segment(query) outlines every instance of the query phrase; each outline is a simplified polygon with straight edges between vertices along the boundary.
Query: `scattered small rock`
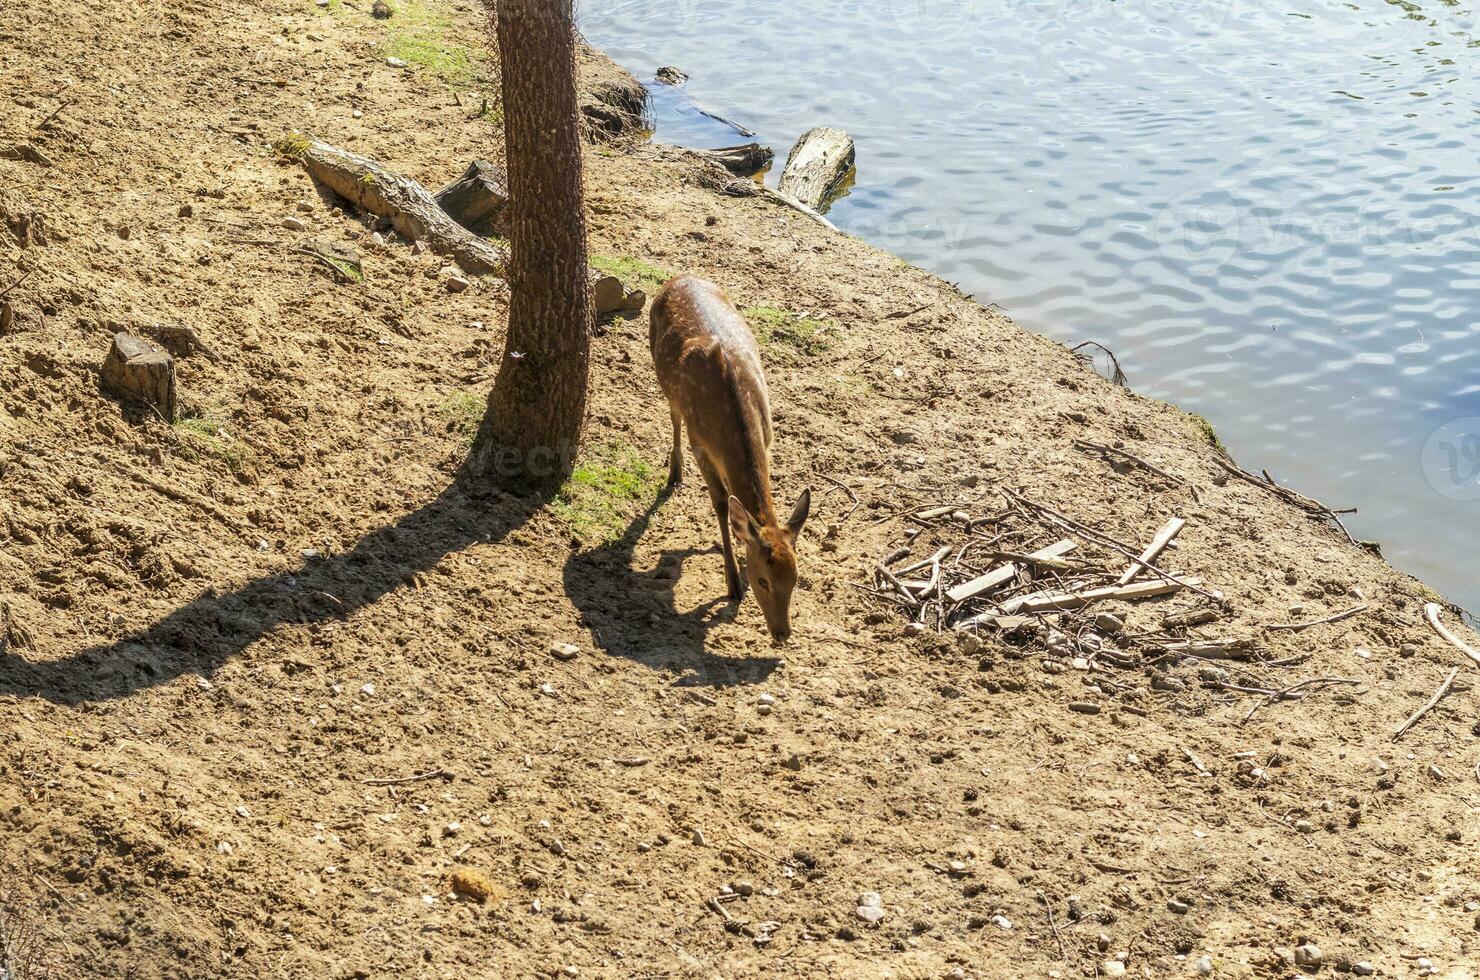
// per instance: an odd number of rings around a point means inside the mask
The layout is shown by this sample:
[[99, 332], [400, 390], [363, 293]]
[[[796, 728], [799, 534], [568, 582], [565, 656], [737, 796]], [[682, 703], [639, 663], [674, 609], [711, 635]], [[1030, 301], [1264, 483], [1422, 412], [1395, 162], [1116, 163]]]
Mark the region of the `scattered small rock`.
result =
[[550, 648], [550, 654], [556, 659], [562, 661], [569, 661], [574, 659], [580, 654], [580, 648], [572, 644], [558, 641], [553, 643]]
[[754, 894], [755, 888], [754, 883], [744, 880], [733, 883], [732, 887], [735, 892], [743, 897], [749, 897]]
[[299, 232], [303, 232], [307, 230], [307, 225], [302, 219], [291, 216], [283, 219], [282, 226], [290, 231]]
[[193, 205], [187, 202], [181, 205], [177, 212], [179, 217], [186, 218], [193, 216]]
[[1104, 961], [1101, 965], [1101, 970], [1104, 976], [1111, 977], [1120, 977], [1125, 976], [1126, 972], [1125, 964], [1117, 960], [1112, 959]]
[[1118, 634], [1124, 631], [1125, 625], [1123, 618], [1111, 612], [1100, 612], [1094, 619], [1096, 628], [1103, 632], [1111, 634]]
[[855, 915], [861, 920], [871, 923], [878, 923], [884, 918], [886, 913], [881, 907], [861, 905], [855, 909]]
[[1360, 961], [1352, 965], [1352, 971], [1355, 975], [1362, 976], [1372, 976], [1375, 972], [1375, 967], [1370, 961]]
[[882, 907], [882, 899], [880, 893], [873, 891], [868, 891], [860, 894], [858, 898], [858, 906]]
[[390, 67], [395, 68], [406, 68], [408, 63], [398, 57], [388, 57], [386, 60], [386, 64]]
[[1013, 926], [1010, 920], [1004, 915], [998, 914], [991, 917], [991, 922], [1003, 931], [1011, 931]]
[[468, 280], [457, 274], [446, 276], [445, 282], [445, 286], [448, 291], [452, 293], [460, 293], [468, 289], [470, 284]]
[[802, 762], [798, 754], [792, 753], [789, 757], [783, 764], [786, 769], [793, 771], [800, 771], [802, 767]]
[[1167, 905], [1168, 910], [1179, 915], [1183, 915], [1190, 911], [1191, 906], [1186, 902], [1175, 898], [1168, 900]]
[[372, 16], [376, 19], [384, 20], [390, 18], [392, 14], [392, 8], [383, 0], [376, 0], [372, 6]]
[[454, 893], [466, 896], [481, 902], [485, 902], [498, 897], [498, 891], [492, 880], [480, 872], [472, 869], [459, 869], [451, 875], [450, 883]]
[[1213, 961], [1211, 956], [1205, 955], [1197, 959], [1195, 965], [1199, 974], [1205, 976], [1213, 975], [1214, 969]]
[[698, 846], [705, 846], [707, 842], [703, 833], [700, 829], [695, 828], [692, 833], [691, 837], [692, 843]]
[[1323, 961], [1323, 954], [1319, 946], [1313, 943], [1306, 943], [1294, 948], [1294, 960], [1297, 965], [1311, 967], [1319, 967]]
[[680, 85], [687, 81], [689, 77], [686, 73], [674, 66], [664, 66], [657, 69], [655, 77], [658, 82], [669, 85]]

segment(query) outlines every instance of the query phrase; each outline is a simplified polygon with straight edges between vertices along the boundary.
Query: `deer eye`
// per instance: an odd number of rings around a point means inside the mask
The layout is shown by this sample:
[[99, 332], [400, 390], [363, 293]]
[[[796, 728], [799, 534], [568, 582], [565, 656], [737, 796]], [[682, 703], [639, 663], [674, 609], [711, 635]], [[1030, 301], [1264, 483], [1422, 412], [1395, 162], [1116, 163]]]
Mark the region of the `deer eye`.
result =
[[759, 589], [766, 591], [770, 591], [770, 583], [766, 578], [762, 577], [757, 580], [757, 585]]

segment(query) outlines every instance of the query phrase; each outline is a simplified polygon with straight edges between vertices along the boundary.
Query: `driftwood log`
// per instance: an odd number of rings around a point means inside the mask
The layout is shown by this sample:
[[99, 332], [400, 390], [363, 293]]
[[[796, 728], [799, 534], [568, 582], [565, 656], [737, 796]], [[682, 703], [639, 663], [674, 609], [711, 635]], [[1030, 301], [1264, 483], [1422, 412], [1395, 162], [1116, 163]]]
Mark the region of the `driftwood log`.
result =
[[416, 181], [388, 169], [373, 160], [320, 141], [295, 136], [283, 142], [283, 149], [301, 161], [313, 179], [359, 208], [390, 221], [397, 232], [411, 241], [424, 241], [432, 251], [451, 258], [469, 275], [502, 275], [507, 258], [503, 250], [459, 225], [438, 204], [432, 194]]
[[828, 127], [816, 127], [804, 133], [791, 148], [780, 180], [779, 191], [813, 209], [823, 208], [842, 192], [855, 168], [855, 152], [853, 140], [846, 132]]
[[116, 395], [127, 400], [141, 401], [153, 407], [171, 425], [176, 419], [176, 380], [173, 356], [157, 351], [146, 342], [127, 333], [117, 333], [114, 338], [111, 349], [101, 368], [101, 377], [104, 385]]
[[506, 236], [501, 218], [508, 201], [508, 191], [505, 177], [501, 170], [485, 160], [475, 159], [461, 176], [438, 191], [435, 196], [436, 203], [455, 221], [468, 230], [481, 235], [495, 234]]
[[768, 167], [775, 157], [772, 150], [755, 142], [740, 145], [695, 151], [699, 155], [718, 164], [734, 175], [749, 177]]
[[[371, 159], [295, 133], [278, 144], [281, 151], [300, 160], [313, 179], [356, 207], [390, 221], [397, 232], [411, 241], [423, 241], [433, 252], [452, 258], [468, 275], [506, 275], [507, 255], [503, 249], [468, 230], [452, 218], [425, 187]], [[590, 271], [595, 316], [599, 318], [620, 312], [630, 316], [640, 312], [647, 300], [641, 290], [627, 291], [617, 278]]]

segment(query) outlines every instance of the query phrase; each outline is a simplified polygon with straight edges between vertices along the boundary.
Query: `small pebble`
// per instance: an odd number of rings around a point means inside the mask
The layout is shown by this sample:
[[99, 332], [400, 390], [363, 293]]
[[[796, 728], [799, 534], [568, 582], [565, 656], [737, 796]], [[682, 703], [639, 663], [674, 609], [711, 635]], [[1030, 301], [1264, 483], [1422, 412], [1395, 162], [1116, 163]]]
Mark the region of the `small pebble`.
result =
[[1295, 829], [1301, 833], [1312, 833], [1315, 829], [1314, 824], [1307, 820], [1302, 819], [1295, 822]]
[[1184, 915], [1190, 910], [1191, 906], [1187, 903], [1178, 899], [1170, 899], [1167, 903], [1168, 910], [1179, 915]]
[[386, 242], [384, 236], [379, 232], [374, 232], [371, 236], [371, 241], [374, 246], [384, 246]]
[[456, 274], [448, 276], [445, 280], [445, 286], [448, 291], [452, 293], [459, 293], [468, 289], [470, 284], [468, 280]]
[[1419, 649], [1417, 645], [1413, 643], [1405, 643], [1400, 646], [1399, 651], [1400, 656], [1404, 658], [1410, 658], [1416, 655]]
[[181, 205], [178, 211], [178, 216], [182, 218], [187, 218], [193, 216], [193, 207], [189, 202]]
[[1111, 977], [1121, 977], [1126, 975], [1126, 968], [1124, 964], [1118, 960], [1106, 960], [1101, 965], [1101, 970], [1104, 976]]
[[1302, 604], [1296, 603], [1289, 606], [1288, 611], [1291, 615], [1303, 615], [1306, 611], [1306, 607]]
[[876, 923], [880, 921], [885, 917], [885, 912], [881, 907], [861, 905], [855, 909], [855, 915], [861, 920], [871, 923]]
[[306, 231], [307, 227], [304, 221], [296, 217], [289, 217], [283, 219], [282, 226], [291, 231], [299, 232]]
[[1213, 961], [1211, 956], [1205, 955], [1197, 959], [1195, 966], [1199, 974], [1205, 976], [1209, 976], [1213, 974], [1214, 970]]
[[860, 906], [877, 907], [882, 907], [882, 901], [881, 896], [878, 892], [872, 891], [860, 893], [857, 904]]
[[802, 767], [802, 762], [798, 754], [793, 752], [783, 765], [786, 769], [793, 771], [800, 771]]
[[1369, 976], [1375, 974], [1375, 967], [1370, 961], [1360, 961], [1352, 965], [1352, 972], [1359, 976]]
[[763, 716], [767, 716], [771, 714], [773, 710], [772, 704], [761, 704], [757, 706], [757, 713]]
[[1318, 967], [1323, 963], [1323, 954], [1319, 946], [1313, 943], [1305, 943], [1295, 948], [1294, 957], [1296, 964], [1301, 966]]
[[386, 59], [386, 63], [389, 67], [396, 68], [403, 68], [407, 67], [407, 62], [397, 57], [389, 57]]
[[744, 897], [748, 897], [754, 894], [755, 886], [749, 881], [742, 880], [734, 883], [732, 887], [735, 892]]
[[695, 827], [691, 836], [692, 843], [698, 846], [705, 846], [707, 842], [705, 837], [701, 830]]
[[771, 693], [763, 693], [757, 698], [757, 703], [763, 705], [773, 705], [777, 699]]
[[372, 696], [376, 693], [376, 689], [374, 683], [366, 683], [360, 689], [361, 693], [367, 696]]
[[358, 119], [363, 117], [363, 111], [355, 108], [352, 112], [352, 118]]
[[555, 659], [562, 661], [569, 661], [577, 657], [580, 652], [580, 648], [572, 644], [558, 641], [551, 644], [550, 653]]
[[991, 917], [991, 922], [1003, 931], [1011, 931], [1013, 927], [1009, 919], [1002, 915], [998, 914]]

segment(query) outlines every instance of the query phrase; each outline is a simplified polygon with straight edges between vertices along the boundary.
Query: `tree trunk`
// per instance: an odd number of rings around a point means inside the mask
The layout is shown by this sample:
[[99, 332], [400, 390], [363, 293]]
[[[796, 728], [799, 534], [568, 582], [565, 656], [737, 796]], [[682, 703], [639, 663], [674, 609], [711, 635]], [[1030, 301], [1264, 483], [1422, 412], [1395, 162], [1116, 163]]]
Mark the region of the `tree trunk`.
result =
[[499, 0], [496, 15], [501, 64], [510, 204], [507, 210], [511, 247], [509, 274], [511, 294], [505, 352], [472, 453], [471, 467], [506, 489], [527, 489], [553, 483], [567, 473], [579, 440], [585, 409], [590, 340], [593, 324], [582, 201], [581, 138], [575, 81], [573, 0]]

